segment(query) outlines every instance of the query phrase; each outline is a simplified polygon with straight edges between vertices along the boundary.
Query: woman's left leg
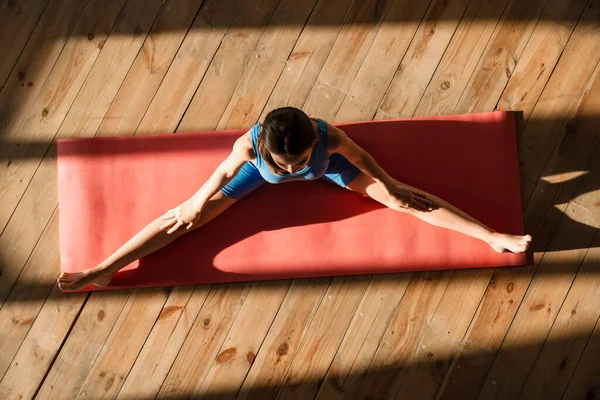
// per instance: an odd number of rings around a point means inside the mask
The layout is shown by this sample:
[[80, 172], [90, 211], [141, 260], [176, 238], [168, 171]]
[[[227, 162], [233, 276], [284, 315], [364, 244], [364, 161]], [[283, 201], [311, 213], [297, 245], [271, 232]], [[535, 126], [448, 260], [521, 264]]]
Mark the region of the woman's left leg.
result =
[[419, 211], [412, 209], [393, 207], [383, 188], [365, 173], [361, 172], [357, 177], [345, 186], [349, 189], [364, 194], [385, 205], [398, 211], [409, 213], [426, 222], [436, 226], [453, 230], [481, 240], [487, 243], [497, 252], [511, 251], [517, 253], [526, 251], [531, 240], [531, 235], [513, 235], [496, 232], [474, 218], [449, 203], [438, 197], [403, 183], [399, 183], [408, 189], [426, 196], [434, 204], [433, 211]]

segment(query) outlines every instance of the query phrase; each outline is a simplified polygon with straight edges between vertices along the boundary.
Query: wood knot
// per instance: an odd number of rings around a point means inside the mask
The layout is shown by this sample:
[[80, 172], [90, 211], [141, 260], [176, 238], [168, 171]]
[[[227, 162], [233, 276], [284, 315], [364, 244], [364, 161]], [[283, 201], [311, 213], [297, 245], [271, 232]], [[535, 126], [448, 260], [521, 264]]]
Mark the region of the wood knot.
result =
[[46, 108], [45, 107], [42, 111], [41, 115], [43, 116], [41, 117], [46, 117], [49, 113], [48, 109]]
[[277, 356], [283, 356], [287, 354], [289, 350], [289, 345], [287, 342], [283, 342], [278, 348], [275, 352], [279, 355]]
[[99, 310], [97, 314], [97, 317], [98, 321], [102, 321], [105, 317], [105, 311], [103, 310]]
[[168, 306], [163, 309], [158, 318], [159, 320], [164, 319], [168, 317], [179, 310], [180, 310], [184, 307], [180, 306]]
[[443, 90], [448, 90], [450, 87], [451, 86], [449, 81], [443, 81], [442, 83], [441, 81], [440, 88]]
[[236, 354], [236, 348], [231, 348], [226, 350], [219, 354], [216, 358], [216, 363], [218, 364], [222, 364], [227, 362], [234, 358]]
[[107, 381], [104, 387], [104, 390], [107, 391], [113, 386], [115, 378], [114, 373]]
[[20, 80], [24, 80], [26, 76], [26, 75], [25, 71], [22, 70], [18, 72], [18, 79]]
[[88, 33], [87, 37], [89, 41], [93, 40], [95, 36], [95, 34], [93, 33]]
[[203, 327], [205, 327], [205, 328], [209, 326], [211, 321], [210, 318], [205, 318], [207, 319], [204, 319], [203, 323]]
[[511, 293], [514, 289], [514, 282], [509, 282], [506, 289], [507, 291], [507, 293]]
[[246, 359], [251, 366], [254, 362], [256, 357], [256, 354], [251, 351], [248, 351], [246, 355]]
[[559, 365], [559, 370], [562, 370], [566, 368], [567, 363], [567, 359], [565, 358]]

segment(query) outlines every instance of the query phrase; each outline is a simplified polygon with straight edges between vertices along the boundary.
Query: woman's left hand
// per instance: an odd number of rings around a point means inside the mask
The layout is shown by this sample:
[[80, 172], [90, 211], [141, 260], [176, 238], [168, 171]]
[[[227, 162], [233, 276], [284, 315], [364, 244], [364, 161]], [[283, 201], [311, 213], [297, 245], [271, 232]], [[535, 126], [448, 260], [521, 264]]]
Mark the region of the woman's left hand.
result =
[[412, 209], [423, 212], [429, 212], [433, 210], [434, 206], [433, 202], [424, 195], [399, 185], [394, 185], [392, 188], [388, 189], [390, 199], [393, 205], [402, 208]]

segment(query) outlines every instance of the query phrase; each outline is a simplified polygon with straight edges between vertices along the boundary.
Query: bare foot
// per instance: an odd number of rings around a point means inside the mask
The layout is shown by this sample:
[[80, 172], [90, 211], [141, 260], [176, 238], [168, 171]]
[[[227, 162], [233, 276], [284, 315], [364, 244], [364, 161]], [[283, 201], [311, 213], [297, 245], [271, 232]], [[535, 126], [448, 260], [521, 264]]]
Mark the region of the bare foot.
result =
[[111, 281], [113, 274], [107, 271], [100, 269], [92, 268], [84, 271], [69, 273], [71, 272], [62, 272], [58, 279], [58, 285], [61, 290], [70, 291], [78, 290], [90, 284], [102, 287], [107, 286]]
[[498, 253], [502, 253], [508, 250], [509, 251], [515, 253], [521, 253], [527, 250], [532, 239], [531, 235], [526, 235], [522, 236], [518, 235], [503, 234], [495, 232], [492, 239], [489, 243], [492, 248]]

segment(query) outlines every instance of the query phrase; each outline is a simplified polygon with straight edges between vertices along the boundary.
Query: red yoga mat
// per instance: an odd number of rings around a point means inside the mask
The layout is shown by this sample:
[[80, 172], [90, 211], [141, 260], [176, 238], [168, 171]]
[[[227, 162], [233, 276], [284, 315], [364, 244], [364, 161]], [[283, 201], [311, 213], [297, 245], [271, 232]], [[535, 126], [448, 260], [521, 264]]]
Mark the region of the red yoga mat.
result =
[[[185, 235], [163, 249], [128, 266], [116, 275], [107, 289], [183, 285], [274, 279], [523, 265], [527, 262], [524, 254], [496, 253], [485, 243], [450, 230], [432, 226], [410, 215], [393, 211], [370, 199], [322, 180], [264, 185], [237, 203], [209, 224]], [[61, 269], [68, 272], [79, 271], [97, 265], [152, 220], [188, 198], [200, 187], [229, 152], [235, 139], [246, 130], [221, 131], [104, 138], [58, 140], [58, 163]], [[375, 158], [382, 167], [398, 180], [436, 195], [452, 203], [492, 228], [506, 233], [523, 234], [514, 113], [509, 111], [477, 114], [336, 124]], [[105, 290], [89, 284], [82, 291]]]

